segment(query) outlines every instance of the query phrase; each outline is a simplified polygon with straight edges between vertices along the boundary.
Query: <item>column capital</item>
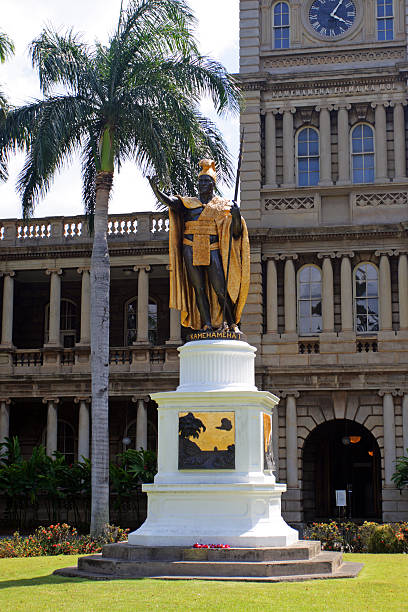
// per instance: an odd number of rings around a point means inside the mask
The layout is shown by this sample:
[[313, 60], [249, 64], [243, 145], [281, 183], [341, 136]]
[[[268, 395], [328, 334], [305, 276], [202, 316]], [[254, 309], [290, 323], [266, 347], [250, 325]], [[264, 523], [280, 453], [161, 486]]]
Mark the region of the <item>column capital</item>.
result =
[[291, 260], [296, 260], [299, 258], [298, 254], [294, 253], [281, 253], [283, 254], [275, 255], [272, 258], [276, 260], [282, 260], [280, 261]]
[[77, 273], [79, 274], [83, 274], [81, 273], [88, 272], [89, 274], [90, 270], [90, 266], [87, 266], [83, 267], [77, 268]]
[[398, 392], [394, 389], [381, 389], [379, 390], [378, 391], [378, 395], [381, 397], [383, 397], [387, 395], [395, 396]]
[[63, 270], [61, 269], [63, 268], [49, 268], [45, 270], [46, 275], [50, 275], [55, 274], [60, 275], [58, 276], [62, 275]]
[[336, 258], [336, 253], [334, 252], [321, 252], [317, 254], [318, 259], [326, 259], [324, 258], [332, 259]]
[[347, 257], [348, 258], [352, 259], [355, 255], [354, 251], [336, 251], [335, 256], [335, 258], [340, 259]]
[[292, 107], [294, 106], [290, 107], [280, 107], [277, 111], [278, 113], [284, 115], [282, 114], [288, 113], [295, 114], [296, 112], [296, 107]]
[[374, 252], [375, 256], [379, 257], [384, 256], [392, 256], [395, 254], [393, 249], [386, 249], [384, 250], [377, 250]]
[[46, 404], [50, 402], [54, 402], [52, 403], [57, 404], [60, 402], [60, 399], [56, 397], [47, 396], [42, 398], [42, 403]]
[[408, 248], [401, 248], [403, 249], [398, 248], [393, 251], [393, 255], [398, 256], [403, 255], [407, 255], [408, 253]]
[[0, 404], [5, 404], [10, 405], [12, 400], [8, 397], [4, 398], [5, 397], [0, 397]]
[[81, 402], [91, 403], [91, 397], [86, 395], [82, 396], [78, 396], [74, 397], [74, 403], [77, 404]]
[[370, 103], [370, 106], [374, 109], [378, 107], [380, 108], [381, 106], [386, 108], [386, 107], [390, 106], [390, 101], [379, 100]]
[[342, 102], [344, 103], [339, 103], [335, 105], [333, 105], [334, 110], [343, 110], [350, 111], [352, 107], [353, 106], [349, 103]]
[[134, 395], [136, 396], [132, 396], [131, 400], [133, 403], [137, 403], [140, 400], [145, 401], [143, 402], [148, 403], [150, 400], [150, 396], [148, 395], [142, 396], [138, 396]]
[[0, 277], [4, 276], [14, 277], [16, 273], [15, 272], [14, 270], [3, 270], [5, 271], [0, 271]]
[[296, 390], [286, 390], [284, 391], [280, 391], [278, 395], [281, 399], [286, 399], [289, 397], [293, 397], [297, 400], [300, 396], [300, 392]]
[[140, 272], [138, 271], [143, 270], [147, 273], [151, 271], [151, 267], [150, 265], [141, 264], [139, 265], [135, 265], [132, 269], [136, 272]]
[[334, 105], [330, 104], [320, 104], [322, 105], [317, 105], [315, 108], [316, 112], [317, 112], [326, 111], [324, 110], [331, 111], [335, 109]]

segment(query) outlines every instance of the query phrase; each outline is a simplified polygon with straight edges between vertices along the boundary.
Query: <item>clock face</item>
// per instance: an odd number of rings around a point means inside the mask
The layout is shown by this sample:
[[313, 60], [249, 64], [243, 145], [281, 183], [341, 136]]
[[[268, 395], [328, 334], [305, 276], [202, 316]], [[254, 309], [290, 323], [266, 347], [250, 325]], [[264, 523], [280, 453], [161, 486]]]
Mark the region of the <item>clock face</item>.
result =
[[319, 35], [330, 38], [334, 38], [347, 32], [353, 26], [356, 16], [356, 7], [353, 0], [315, 0], [312, 4], [309, 11], [309, 20], [312, 27]]

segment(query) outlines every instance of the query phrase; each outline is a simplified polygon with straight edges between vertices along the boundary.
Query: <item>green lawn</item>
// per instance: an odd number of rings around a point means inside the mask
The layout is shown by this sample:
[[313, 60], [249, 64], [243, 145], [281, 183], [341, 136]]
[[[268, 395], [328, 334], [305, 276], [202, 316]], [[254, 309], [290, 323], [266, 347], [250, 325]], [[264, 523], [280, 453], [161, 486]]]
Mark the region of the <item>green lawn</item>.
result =
[[408, 555], [345, 555], [345, 559], [364, 562], [365, 566], [357, 579], [325, 580], [300, 583], [261, 584], [232, 582], [164, 581], [147, 579], [116, 581], [92, 581], [81, 579], [64, 578], [52, 575], [53, 569], [76, 564], [77, 557], [68, 556], [7, 559], [0, 559], [0, 610], [9, 611], [27, 610], [34, 611], [108, 611], [177, 610], [185, 612], [192, 610], [267, 610], [312, 611], [383, 612], [408, 610]]

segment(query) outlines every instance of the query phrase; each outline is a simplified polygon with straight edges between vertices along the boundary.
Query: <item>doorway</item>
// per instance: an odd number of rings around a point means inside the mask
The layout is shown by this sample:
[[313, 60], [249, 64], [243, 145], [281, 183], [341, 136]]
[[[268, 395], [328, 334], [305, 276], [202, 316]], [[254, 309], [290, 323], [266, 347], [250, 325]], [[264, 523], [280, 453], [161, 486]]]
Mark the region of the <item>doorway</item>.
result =
[[[356, 422], [344, 419], [330, 421], [320, 425], [313, 430], [305, 441], [303, 452], [303, 483], [304, 517], [305, 522], [324, 520], [341, 517], [358, 521], [381, 519], [381, 460], [379, 446], [373, 435], [363, 426]], [[336, 504], [336, 491], [341, 491], [340, 496], [345, 498], [346, 506], [340, 508]]]

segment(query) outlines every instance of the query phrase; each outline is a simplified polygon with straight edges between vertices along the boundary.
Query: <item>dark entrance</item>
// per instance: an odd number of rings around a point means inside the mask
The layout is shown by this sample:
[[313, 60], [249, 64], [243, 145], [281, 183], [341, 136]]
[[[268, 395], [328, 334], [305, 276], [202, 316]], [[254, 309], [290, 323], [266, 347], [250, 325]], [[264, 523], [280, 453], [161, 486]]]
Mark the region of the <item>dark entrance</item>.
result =
[[306, 439], [303, 451], [303, 500], [305, 522], [339, 517], [339, 511], [336, 505], [336, 490], [346, 490], [347, 507], [342, 510], [342, 516], [356, 520], [373, 519], [381, 519], [381, 461], [379, 447], [373, 435], [363, 426], [353, 421], [345, 420], [333, 420], [318, 426]]

